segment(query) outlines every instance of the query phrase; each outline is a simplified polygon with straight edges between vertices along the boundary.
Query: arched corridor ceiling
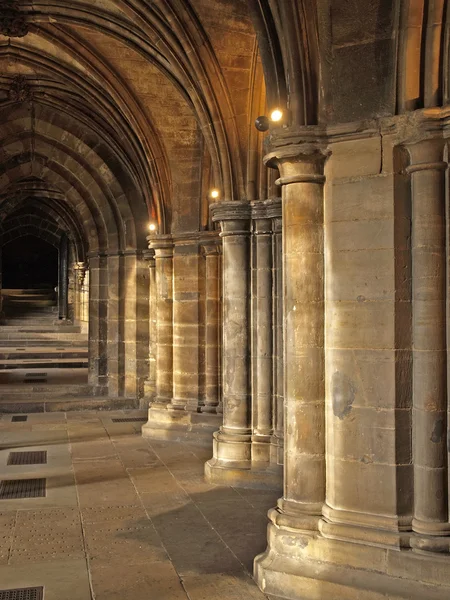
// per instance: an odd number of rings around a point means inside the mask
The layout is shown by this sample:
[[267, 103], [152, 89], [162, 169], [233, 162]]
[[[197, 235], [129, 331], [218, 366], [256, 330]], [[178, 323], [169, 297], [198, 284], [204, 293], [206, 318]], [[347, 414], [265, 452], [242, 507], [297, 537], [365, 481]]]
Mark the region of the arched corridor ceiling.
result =
[[[202, 209], [198, 202], [211, 184], [220, 187], [226, 199], [243, 199], [248, 195], [249, 179], [253, 197], [259, 176], [254, 159], [248, 159], [250, 143], [258, 153], [261, 142], [252, 132], [251, 122], [264, 105], [264, 88], [254, 29], [244, 0], [214, 2], [195, 0], [190, 3], [172, 0], [148, 3], [142, 0], [116, 0], [84, 2], [11, 2], [28, 33], [20, 37], [0, 36], [0, 194], [10, 194], [23, 179], [33, 177], [63, 194], [81, 220], [90, 251], [144, 248], [149, 218], [158, 218], [161, 232], [179, 229], [198, 230]], [[205, 164], [210, 174], [205, 179]]]

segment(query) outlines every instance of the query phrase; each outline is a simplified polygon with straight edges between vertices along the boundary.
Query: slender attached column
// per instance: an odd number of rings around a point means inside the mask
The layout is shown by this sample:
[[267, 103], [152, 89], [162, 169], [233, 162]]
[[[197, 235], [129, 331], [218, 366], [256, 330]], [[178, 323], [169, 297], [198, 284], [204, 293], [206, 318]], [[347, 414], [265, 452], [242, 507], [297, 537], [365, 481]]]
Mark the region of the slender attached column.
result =
[[205, 396], [204, 406], [202, 408], [202, 412], [216, 413], [219, 402], [219, 339], [220, 335], [219, 326], [219, 318], [220, 296], [219, 283], [220, 247], [217, 241], [203, 244], [203, 250], [206, 264], [205, 271], [205, 285], [206, 283], [205, 295]]
[[284, 366], [283, 351], [283, 267], [282, 263], [283, 259], [282, 248], [282, 221], [281, 216], [273, 218], [272, 252], [273, 276], [272, 274], [273, 290], [273, 299], [272, 303], [273, 311], [273, 382], [272, 386], [273, 402], [273, 434], [271, 442], [272, 446], [271, 451], [271, 462], [277, 464], [283, 464], [284, 428], [284, 385], [283, 370]]
[[157, 344], [156, 337], [157, 311], [156, 298], [156, 277], [155, 254], [154, 250], [149, 250], [145, 255], [148, 264], [149, 272], [149, 349], [148, 372], [148, 378], [144, 385], [145, 392], [145, 396], [150, 402], [154, 401], [156, 393], [156, 348]]
[[173, 395], [173, 243], [169, 236], [161, 236], [161, 239], [152, 241], [151, 246], [155, 253], [156, 285], [156, 306], [157, 310], [156, 323], [156, 393], [155, 404], [166, 406], [171, 403]]
[[200, 300], [199, 279], [199, 252], [198, 235], [194, 239], [184, 238], [174, 240], [173, 273], [173, 381], [173, 395], [170, 408], [176, 410], [197, 412], [199, 408], [199, 319]]
[[108, 288], [107, 258], [100, 254], [90, 255], [89, 262], [89, 326], [88, 330], [89, 350], [89, 381], [97, 395], [103, 395], [107, 393], [108, 373], [107, 333], [108, 317], [108, 304], [106, 295]]
[[252, 461], [270, 462], [270, 437], [272, 433], [272, 293], [272, 220], [268, 218], [256, 218], [253, 223], [253, 246], [252, 293], [253, 363], [252, 442]]
[[68, 238], [64, 233], [61, 238], [59, 250], [59, 266], [58, 289], [58, 312], [59, 319], [64, 320], [68, 319], [68, 265], [69, 255]]
[[283, 223], [283, 266], [284, 288], [283, 306], [284, 320], [284, 383], [285, 417], [284, 486], [284, 496], [278, 503], [278, 510], [272, 517], [275, 523], [289, 523], [304, 530], [317, 529], [325, 497], [325, 397], [324, 374], [324, 259], [323, 236], [323, 192], [325, 155], [320, 151], [304, 154], [301, 148], [292, 147], [278, 150], [267, 158], [268, 163], [278, 166], [281, 176], [278, 182], [282, 187]]
[[86, 271], [86, 264], [83, 262], [76, 262], [73, 267], [75, 274], [75, 283], [76, 287], [75, 302], [75, 318], [78, 320], [82, 320], [82, 307], [83, 301], [82, 297], [83, 291], [83, 285], [85, 277]]
[[206, 477], [212, 482], [229, 481], [228, 469], [250, 469], [251, 460], [250, 359], [249, 311], [250, 289], [250, 279], [249, 275], [250, 257], [249, 237], [250, 231], [250, 205], [229, 202], [215, 205], [212, 209], [213, 220], [221, 223], [223, 247], [223, 424], [218, 432], [214, 433], [214, 457], [205, 464]]
[[450, 532], [448, 519], [447, 418], [446, 277], [445, 186], [446, 163], [442, 161], [444, 143], [440, 139], [421, 141], [408, 147], [412, 161], [407, 171], [411, 174], [412, 192], [412, 267], [413, 289], [413, 450], [414, 472], [414, 507], [413, 530], [420, 536], [412, 544], [423, 550], [448, 550], [449, 540], [427, 539], [427, 536], [448, 536]]

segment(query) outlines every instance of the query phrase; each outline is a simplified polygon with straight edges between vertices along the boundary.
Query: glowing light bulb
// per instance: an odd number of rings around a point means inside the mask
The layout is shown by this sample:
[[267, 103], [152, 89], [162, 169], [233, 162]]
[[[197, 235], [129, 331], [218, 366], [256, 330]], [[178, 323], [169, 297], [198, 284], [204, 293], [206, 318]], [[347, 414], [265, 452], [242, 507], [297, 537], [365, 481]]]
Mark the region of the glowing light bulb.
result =
[[154, 223], [150, 223], [149, 226], [149, 230], [152, 232], [156, 231], [156, 224]]
[[283, 116], [283, 112], [279, 109], [276, 109], [271, 112], [271, 116], [270, 117], [273, 122], [278, 122], [282, 120]]
[[215, 199], [219, 198], [220, 194], [219, 190], [217, 189], [212, 189], [210, 193], [210, 196]]

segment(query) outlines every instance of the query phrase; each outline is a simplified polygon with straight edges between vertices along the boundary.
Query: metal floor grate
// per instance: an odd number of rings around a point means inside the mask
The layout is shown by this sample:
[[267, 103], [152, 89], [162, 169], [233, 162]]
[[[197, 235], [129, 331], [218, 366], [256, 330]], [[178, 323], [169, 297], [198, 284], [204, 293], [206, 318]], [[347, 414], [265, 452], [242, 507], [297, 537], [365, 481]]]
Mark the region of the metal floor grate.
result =
[[28, 378], [24, 380], [24, 383], [46, 383], [48, 379], [44, 378]]
[[8, 458], [7, 465], [24, 465], [47, 464], [47, 451], [24, 451], [22, 452], [11, 452]]
[[116, 423], [133, 422], [147, 422], [148, 419], [147, 418], [139, 417], [133, 418], [129, 417], [131, 418], [112, 418], [112, 422]]
[[[48, 374], [45, 372], [35, 372], [31, 373], [26, 373], [25, 377], [27, 378], [30, 377], [47, 377]], [[33, 360], [35, 359], [31, 359], [29, 360]]]
[[6, 590], [0, 590], [0, 600], [43, 600], [43, 587], [30, 587], [28, 588], [21, 588]]
[[28, 417], [27, 415], [16, 415], [12, 417], [11, 422], [22, 422], [27, 421]]
[[0, 500], [43, 497], [46, 496], [46, 478], [41, 478], [39, 479], [28, 479], [6, 480], [0, 481]]

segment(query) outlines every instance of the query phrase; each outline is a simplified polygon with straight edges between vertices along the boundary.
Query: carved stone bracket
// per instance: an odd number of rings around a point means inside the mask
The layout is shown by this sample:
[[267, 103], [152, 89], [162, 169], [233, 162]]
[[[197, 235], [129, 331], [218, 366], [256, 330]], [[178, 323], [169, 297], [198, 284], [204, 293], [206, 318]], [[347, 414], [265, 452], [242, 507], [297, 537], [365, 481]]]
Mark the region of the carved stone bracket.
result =
[[32, 100], [33, 96], [33, 91], [26, 78], [21, 75], [17, 75], [13, 80], [9, 92], [9, 98], [12, 102], [21, 103]]
[[18, 5], [17, 0], [0, 0], [0, 34], [1, 34], [7, 37], [25, 37], [29, 31], [29, 27], [26, 19], [26, 15], [18, 9]]

